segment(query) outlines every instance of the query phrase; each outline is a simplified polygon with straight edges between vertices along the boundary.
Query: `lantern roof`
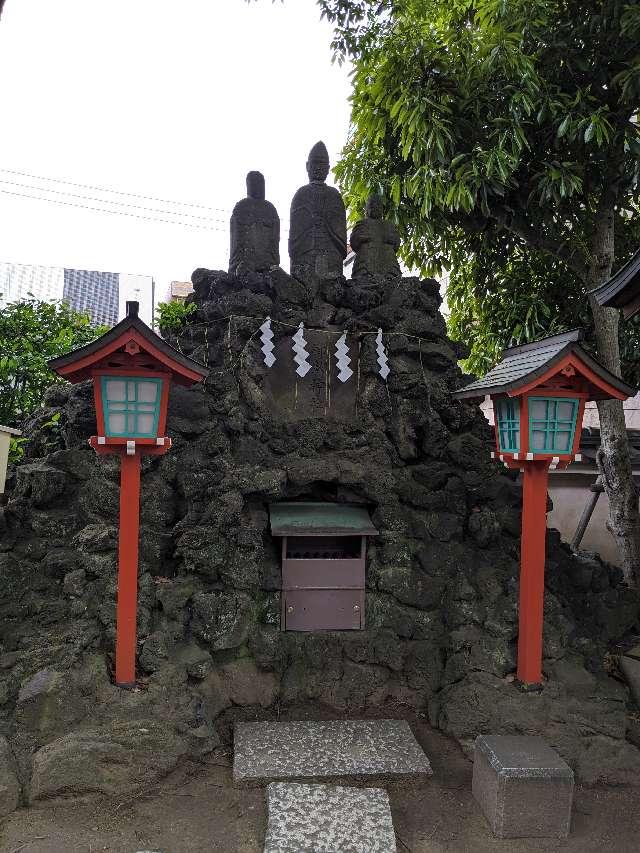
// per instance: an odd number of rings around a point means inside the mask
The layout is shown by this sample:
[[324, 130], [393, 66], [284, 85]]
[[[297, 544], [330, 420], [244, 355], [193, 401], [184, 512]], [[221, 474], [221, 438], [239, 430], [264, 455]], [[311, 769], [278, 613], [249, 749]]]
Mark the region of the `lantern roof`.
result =
[[573, 376], [586, 381], [589, 399], [595, 400], [612, 398], [624, 399], [635, 394], [636, 389], [622, 381], [591, 356], [580, 344], [583, 330], [574, 330], [544, 338], [538, 341], [506, 349], [500, 362], [483, 378], [473, 382], [456, 392], [454, 396], [461, 399], [503, 394], [514, 396], [530, 391], [561, 373], [568, 382]]
[[592, 295], [599, 304], [605, 307], [621, 308], [626, 320], [640, 311], [640, 250], [638, 250], [633, 257], [602, 285], [592, 291]]
[[119, 351], [140, 353], [149, 358], [153, 365], [152, 369], [168, 370], [172, 375], [172, 379], [179, 384], [188, 386], [205, 379], [209, 372], [208, 368], [195, 360], [183, 354], [170, 345], [138, 317], [139, 302], [127, 302], [127, 316], [115, 326], [99, 338], [65, 355], [49, 360], [48, 365], [52, 370], [73, 383], [77, 383], [90, 378], [92, 370], [102, 365], [108, 365], [108, 358]]

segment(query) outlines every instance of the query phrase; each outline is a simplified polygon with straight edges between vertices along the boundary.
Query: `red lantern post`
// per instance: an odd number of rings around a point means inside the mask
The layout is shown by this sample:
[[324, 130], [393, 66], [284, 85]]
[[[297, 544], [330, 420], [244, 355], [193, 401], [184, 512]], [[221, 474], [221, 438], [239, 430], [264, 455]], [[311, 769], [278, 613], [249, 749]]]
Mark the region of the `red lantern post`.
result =
[[579, 447], [586, 400], [625, 399], [636, 391], [610, 372], [590, 356], [579, 344], [580, 331], [572, 331], [533, 343], [507, 349], [502, 360], [482, 379], [468, 385], [455, 394], [460, 400], [490, 396], [494, 405], [496, 456], [508, 467], [523, 473], [523, 491], [517, 677], [523, 684], [540, 684], [542, 680], [543, 621], [548, 471], [567, 467], [573, 460], [580, 461]]
[[141, 456], [146, 455], [162, 455], [171, 448], [171, 439], [165, 435], [170, 382], [188, 386], [206, 379], [208, 371], [204, 366], [176, 351], [138, 318], [138, 302], [127, 302], [127, 318], [104, 335], [88, 345], [49, 362], [50, 368], [73, 383], [91, 379], [93, 383], [98, 434], [88, 440], [98, 454], [115, 454], [121, 457], [120, 525], [119, 534], [116, 630], [116, 683], [123, 688], [135, 686], [137, 595]]

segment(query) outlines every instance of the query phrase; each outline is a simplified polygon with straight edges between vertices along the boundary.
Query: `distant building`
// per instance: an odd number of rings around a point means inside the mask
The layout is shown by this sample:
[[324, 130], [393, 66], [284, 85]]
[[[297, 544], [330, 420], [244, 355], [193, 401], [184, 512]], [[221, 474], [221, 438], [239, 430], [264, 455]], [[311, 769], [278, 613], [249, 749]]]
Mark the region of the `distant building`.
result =
[[187, 297], [195, 291], [191, 282], [172, 281], [167, 296], [169, 302], [184, 302]]
[[107, 272], [11, 263], [0, 263], [0, 307], [9, 303], [26, 300], [31, 297], [44, 301], [66, 301], [73, 310], [89, 314], [93, 325], [114, 325], [126, 315], [126, 301], [139, 301], [139, 315], [148, 325], [153, 326], [155, 297], [153, 277], [149, 276], [114, 272]]
[[64, 280], [63, 299], [73, 309], [82, 313], [87, 313], [91, 316], [94, 325], [104, 325], [113, 326], [118, 322], [119, 278], [118, 273], [103, 272], [69, 269], [64, 268]]

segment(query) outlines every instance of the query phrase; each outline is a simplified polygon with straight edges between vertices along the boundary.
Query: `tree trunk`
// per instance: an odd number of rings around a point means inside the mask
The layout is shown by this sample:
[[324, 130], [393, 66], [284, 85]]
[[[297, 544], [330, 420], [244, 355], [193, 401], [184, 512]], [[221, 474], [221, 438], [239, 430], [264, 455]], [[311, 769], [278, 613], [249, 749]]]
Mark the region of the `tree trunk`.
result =
[[[626, 584], [636, 587], [640, 582], [640, 515], [638, 509], [638, 496], [633, 479], [629, 445], [622, 402], [616, 400], [598, 401], [601, 442], [597, 458], [610, 508], [608, 528], [616, 540]], [[598, 209], [591, 246], [591, 260], [586, 282], [589, 292], [609, 278], [611, 274], [614, 256], [614, 201], [603, 199]], [[602, 308], [590, 295], [589, 299], [594, 321], [599, 360], [617, 376], [622, 375], [618, 336], [619, 309]]]

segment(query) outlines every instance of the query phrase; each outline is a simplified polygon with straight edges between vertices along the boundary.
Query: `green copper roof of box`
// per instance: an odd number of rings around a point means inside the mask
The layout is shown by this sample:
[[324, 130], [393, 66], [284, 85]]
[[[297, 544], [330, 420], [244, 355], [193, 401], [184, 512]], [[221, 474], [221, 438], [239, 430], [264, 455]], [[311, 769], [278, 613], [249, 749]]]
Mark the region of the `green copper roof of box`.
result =
[[275, 503], [269, 505], [272, 535], [277, 536], [330, 536], [377, 535], [378, 531], [373, 525], [368, 511], [365, 507], [325, 502], [292, 502], [288, 503]]

